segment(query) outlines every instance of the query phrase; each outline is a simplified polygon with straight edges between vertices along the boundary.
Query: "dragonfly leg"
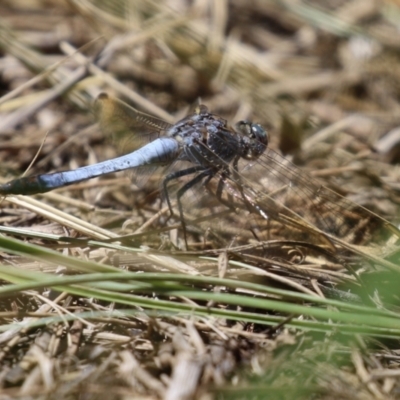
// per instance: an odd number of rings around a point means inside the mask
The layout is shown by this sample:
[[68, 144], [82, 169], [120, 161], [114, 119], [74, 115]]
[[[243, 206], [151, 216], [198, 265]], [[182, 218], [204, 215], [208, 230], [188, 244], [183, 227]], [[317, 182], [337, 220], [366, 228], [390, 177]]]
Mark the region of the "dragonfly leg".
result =
[[195, 167], [188, 168], [184, 170], [174, 172], [170, 174], [164, 179], [162, 183], [164, 195], [165, 195], [168, 207], [171, 215], [173, 215], [173, 212], [171, 203], [170, 198], [168, 192], [168, 183], [173, 180], [177, 179], [181, 177], [196, 173], [202, 171], [204, 171], [204, 167], [200, 166], [193, 166]]
[[[180, 219], [185, 242], [186, 248], [188, 248], [187, 240], [186, 225], [184, 221], [182, 205], [180, 201], [180, 197], [182, 197], [184, 193], [206, 176], [210, 174], [210, 168], [205, 169], [203, 166], [198, 166], [193, 167], [171, 173], [162, 181], [164, 195], [165, 195], [167, 203], [171, 216], [173, 215], [173, 211], [170, 198], [168, 191], [168, 182], [172, 181], [181, 177], [197, 173], [202, 171], [202, 173], [187, 183], [181, 188], [179, 190], [177, 194], [177, 201]], [[203, 173], [207, 171], [206, 175]], [[200, 179], [196, 179], [200, 176]]]
[[209, 169], [205, 169], [205, 171], [203, 167], [203, 171], [191, 180], [178, 190], [177, 195], [177, 202], [180, 218], [181, 223], [185, 241], [186, 249], [188, 249], [187, 236], [186, 224], [184, 219], [183, 210], [181, 199], [182, 196], [190, 189], [194, 186], [202, 181], [205, 177], [209, 177], [208, 181], [211, 179], [209, 175], [213, 172]]

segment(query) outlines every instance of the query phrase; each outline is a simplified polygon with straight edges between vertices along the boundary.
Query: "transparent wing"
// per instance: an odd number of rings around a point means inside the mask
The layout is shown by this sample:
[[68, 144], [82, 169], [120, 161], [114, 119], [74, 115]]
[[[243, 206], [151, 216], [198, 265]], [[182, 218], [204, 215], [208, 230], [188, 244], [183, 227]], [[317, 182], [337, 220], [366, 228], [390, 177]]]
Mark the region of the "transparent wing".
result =
[[[245, 159], [239, 162], [239, 173], [230, 173], [226, 176], [220, 172], [210, 184], [210, 190], [217, 198], [218, 186], [223, 186], [223, 193], [220, 197], [228, 204], [233, 211], [230, 218], [230, 224], [239, 227], [247, 226], [257, 238], [264, 240], [269, 239], [293, 240], [310, 242], [310, 235], [322, 236], [317, 232], [322, 232], [351, 244], [360, 245], [374, 244], [378, 248], [387, 243], [389, 238], [395, 236], [399, 242], [400, 231], [389, 222], [370, 211], [354, 203], [325, 187], [280, 155], [271, 149], [267, 149], [258, 159], [250, 164]], [[237, 234], [242, 236], [243, 232], [239, 229]], [[323, 245], [327, 246], [327, 241], [322, 240]]]
[[[242, 170], [243, 181], [245, 188], [249, 183], [249, 187], [246, 192], [254, 197], [257, 205], [267, 213], [269, 209], [277, 208], [278, 212], [283, 215], [289, 215], [288, 209], [292, 211], [303, 220], [322, 231], [354, 244], [368, 243], [374, 232], [378, 231], [382, 236], [395, 234], [399, 236], [399, 231], [389, 222], [366, 209], [348, 200], [337, 193], [323, 186], [315, 179], [306, 174], [283, 157], [271, 149], [267, 149], [263, 155], [258, 159], [251, 171]], [[250, 183], [249, 174], [253, 177], [259, 176], [259, 179], [254, 179]], [[285, 207], [272, 207], [271, 203], [279, 204]], [[289, 218], [296, 219], [292, 212]]]
[[[112, 144], [120, 155], [132, 152], [153, 141], [164, 134], [172, 125], [162, 120], [155, 117], [139, 111], [122, 101], [105, 93], [100, 93], [94, 104], [94, 110], [96, 118], [104, 135]], [[163, 172], [156, 166], [139, 167], [129, 172], [129, 176], [134, 183], [140, 187], [144, 187], [148, 183], [150, 178], [158, 171], [161, 176]], [[160, 177], [158, 177], [154, 180], [159, 181]]]
[[101, 93], [97, 98], [94, 104], [94, 109], [95, 115], [105, 136], [110, 139], [120, 155], [131, 152], [156, 139], [172, 126], [172, 125], [155, 117], [141, 112], [135, 109], [126, 103], [105, 93]]

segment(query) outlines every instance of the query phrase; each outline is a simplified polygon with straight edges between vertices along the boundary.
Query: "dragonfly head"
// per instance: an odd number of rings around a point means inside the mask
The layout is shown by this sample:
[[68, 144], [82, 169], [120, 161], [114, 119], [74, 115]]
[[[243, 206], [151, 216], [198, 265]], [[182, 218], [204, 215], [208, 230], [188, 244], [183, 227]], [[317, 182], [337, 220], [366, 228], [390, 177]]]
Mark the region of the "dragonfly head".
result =
[[268, 144], [268, 134], [266, 130], [259, 124], [248, 121], [240, 121], [235, 124], [235, 129], [241, 137], [242, 141], [242, 157], [249, 160], [253, 159], [257, 159], [266, 149]]

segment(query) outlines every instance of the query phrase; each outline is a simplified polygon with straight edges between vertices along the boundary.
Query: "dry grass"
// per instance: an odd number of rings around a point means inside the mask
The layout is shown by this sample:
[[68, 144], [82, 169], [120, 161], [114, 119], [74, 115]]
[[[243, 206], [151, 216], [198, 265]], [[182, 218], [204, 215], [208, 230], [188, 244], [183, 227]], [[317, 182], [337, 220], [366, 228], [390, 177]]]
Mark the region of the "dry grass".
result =
[[[256, 398], [335, 398], [368, 399], [399, 398], [399, 283], [398, 232], [376, 214], [397, 225], [399, 216], [400, 71], [398, 65], [400, 8], [396, 1], [218, 1], [171, 1], [4, 0], [0, 6], [0, 165], [3, 183], [26, 172], [30, 175], [75, 168], [116, 156], [116, 149], [103, 137], [92, 115], [92, 101], [103, 90], [171, 123], [183, 117], [199, 99], [214, 113], [232, 122], [248, 118], [268, 127], [271, 148], [285, 155], [307, 173], [292, 185], [304, 185], [322, 202], [313, 208], [271, 174], [267, 180], [259, 163], [243, 174], [242, 181], [252, 187], [242, 192], [256, 196], [251, 208], [236, 203], [237, 212], [227, 214], [220, 204], [197, 193], [187, 200], [186, 211], [194, 221], [188, 228], [189, 250], [185, 252], [181, 226], [160, 197], [156, 174], [150, 174], [142, 189], [122, 175], [91, 180], [36, 197], [10, 196], [2, 201], [0, 210], [1, 286], [0, 291], [0, 398], [161, 398], [165, 399]], [[254, 211], [263, 206], [275, 217], [267, 221]], [[346, 200], [310, 182], [315, 179], [343, 196]]]

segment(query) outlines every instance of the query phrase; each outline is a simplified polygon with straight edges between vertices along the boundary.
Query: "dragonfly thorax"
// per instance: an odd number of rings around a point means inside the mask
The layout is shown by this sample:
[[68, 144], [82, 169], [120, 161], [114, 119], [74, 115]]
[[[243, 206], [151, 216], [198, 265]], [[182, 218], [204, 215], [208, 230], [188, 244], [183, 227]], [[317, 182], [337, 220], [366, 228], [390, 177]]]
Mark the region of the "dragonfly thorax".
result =
[[207, 108], [203, 105], [198, 107], [194, 113], [181, 120], [168, 131], [168, 135], [174, 137], [182, 146], [182, 152], [180, 158], [208, 168], [217, 169], [223, 168], [241, 153], [241, 140], [239, 136], [228, 128], [226, 120], [209, 113]]

